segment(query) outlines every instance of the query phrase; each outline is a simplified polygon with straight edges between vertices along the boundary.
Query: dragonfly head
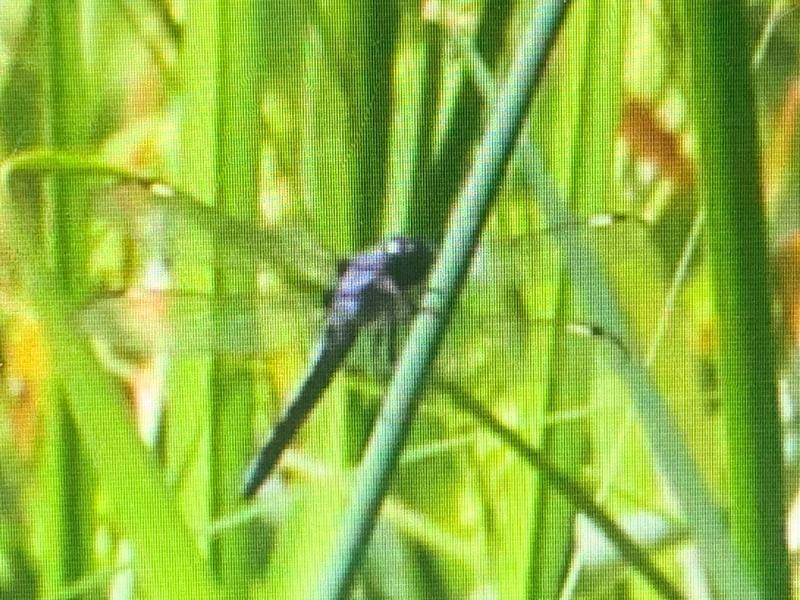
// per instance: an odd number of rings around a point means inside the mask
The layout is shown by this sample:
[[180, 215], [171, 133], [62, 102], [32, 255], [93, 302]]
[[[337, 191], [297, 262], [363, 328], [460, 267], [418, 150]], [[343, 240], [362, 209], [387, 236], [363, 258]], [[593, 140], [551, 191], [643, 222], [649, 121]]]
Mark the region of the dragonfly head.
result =
[[434, 254], [431, 246], [421, 240], [405, 237], [396, 237], [387, 241], [382, 248], [389, 260], [387, 271], [400, 288], [408, 288], [423, 283], [433, 262]]

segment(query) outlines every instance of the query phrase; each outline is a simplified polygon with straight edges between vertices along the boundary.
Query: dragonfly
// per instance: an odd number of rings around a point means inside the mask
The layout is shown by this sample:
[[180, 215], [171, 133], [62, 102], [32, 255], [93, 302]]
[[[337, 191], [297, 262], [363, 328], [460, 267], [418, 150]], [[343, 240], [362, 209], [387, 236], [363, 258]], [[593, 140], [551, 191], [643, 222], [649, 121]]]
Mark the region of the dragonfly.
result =
[[244, 479], [242, 494], [245, 498], [251, 498], [274, 469], [282, 453], [310, 413], [348, 354], [362, 328], [382, 318], [394, 319], [401, 314], [409, 314], [413, 309], [413, 295], [425, 281], [434, 256], [431, 246], [422, 241], [407, 237], [394, 237], [372, 249], [358, 254], [339, 265], [336, 288], [327, 296], [328, 312], [321, 337], [307, 373], [294, 393], [286, 409], [248, 468]]
[[[412, 315], [416, 308], [415, 301], [426, 280], [436, 253], [432, 245], [414, 238], [397, 236], [344, 260], [332, 261], [333, 254], [298, 238], [295, 229], [287, 236], [224, 217], [187, 196], [161, 184], [148, 186], [150, 214], [168, 213], [164, 218], [178, 217], [168, 228], [187, 226], [193, 232], [203, 230], [239, 247], [275, 269], [279, 279], [307, 300], [306, 308], [325, 308], [318, 332], [318, 340], [304, 373], [285, 406], [284, 410], [242, 476], [240, 494], [250, 500], [273, 473], [283, 453], [322, 398], [329, 384], [347, 361], [361, 332], [379, 322], [387, 324], [387, 333], [392, 337], [399, 322]], [[113, 340], [115, 351], [130, 355], [152, 352], [232, 352], [255, 356], [275, 349], [282, 323], [296, 321], [279, 305], [287, 289], [282, 283], [276, 293], [268, 293], [261, 301], [237, 303], [235, 312], [216, 305], [207, 295], [165, 289], [142, 295], [141, 310], [149, 310], [163, 302], [167, 307], [159, 317], [139, 316], [136, 298], [114, 294], [96, 300], [83, 313], [84, 325], [99, 339]], [[519, 358], [527, 345], [524, 323], [536, 322], [519, 309], [525, 303], [515, 300], [486, 303], [483, 293], [476, 295], [481, 301], [461, 306], [467, 319], [459, 319], [460, 326], [453, 329], [454, 345], [462, 350], [457, 355], [495, 359], [502, 351]], [[518, 275], [501, 276], [479, 256], [472, 278], [478, 288], [484, 271], [490, 273], [490, 287], [497, 290], [499, 282], [522, 282]], [[500, 306], [514, 307], [509, 314], [497, 313]], [[260, 336], [262, 324], [266, 323], [271, 335]], [[304, 328], [309, 320], [305, 318], [291, 328]], [[321, 267], [323, 263], [336, 263], [336, 270]], [[513, 260], [501, 263], [519, 266], [524, 263]], [[395, 340], [386, 340], [391, 355]], [[485, 256], [495, 256], [496, 250], [489, 249]], [[505, 334], [496, 330], [498, 326], [510, 330]], [[499, 347], [488, 347], [496, 340]], [[444, 371], [448, 363], [438, 365]]]

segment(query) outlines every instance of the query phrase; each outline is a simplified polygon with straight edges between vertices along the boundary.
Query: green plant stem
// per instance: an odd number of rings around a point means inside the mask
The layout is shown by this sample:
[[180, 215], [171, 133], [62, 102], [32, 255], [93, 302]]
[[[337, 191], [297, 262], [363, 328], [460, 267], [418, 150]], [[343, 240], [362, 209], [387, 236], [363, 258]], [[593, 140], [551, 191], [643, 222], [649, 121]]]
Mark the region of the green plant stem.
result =
[[540, 78], [569, 3], [558, 0], [543, 5], [523, 38], [503, 92], [494, 109], [471, 172], [455, 210], [442, 250], [430, 280], [430, 289], [437, 292], [427, 294], [426, 305], [431, 309], [422, 312], [415, 321], [407, 344], [389, 388], [383, 410], [378, 420], [359, 471], [351, 506], [345, 517], [340, 541], [328, 573], [318, 593], [319, 597], [345, 599], [376, 521], [377, 515], [416, 412], [419, 397], [467, 272], [484, 224], [498, 191], [524, 121], [530, 99]]
[[706, 208], [719, 332], [721, 398], [726, 421], [729, 463], [732, 537], [760, 594], [765, 598], [789, 598], [790, 580], [784, 529], [781, 435], [775, 367], [775, 337], [771, 320], [771, 283], [761, 188], [759, 141], [755, 102], [750, 77], [744, 2], [737, 0], [711, 0], [684, 3], [686, 33], [689, 44], [694, 124], [697, 133], [701, 193]]
[[[193, 4], [189, 11], [183, 40], [182, 55], [187, 93], [182, 172], [204, 198], [213, 198], [215, 207], [222, 214], [253, 224], [258, 221], [260, 164], [263, 129], [260, 111], [260, 58], [263, 53], [261, 2], [257, 0], [218, 1]], [[232, 510], [240, 503], [239, 492], [243, 468], [249, 459], [255, 386], [254, 375], [248, 362], [241, 357], [215, 354], [211, 361], [205, 415], [209, 435], [204, 457], [208, 474], [207, 505], [209, 522]], [[213, 249], [213, 286], [218, 314], [235, 314], [236, 310], [253, 311], [256, 294], [256, 266], [251, 258], [237, 251], [223, 238], [216, 238]], [[245, 591], [251, 583], [250, 536], [238, 531], [211, 539], [209, 551], [214, 574], [231, 590]]]
[[586, 516], [616, 547], [620, 554], [628, 562], [665, 598], [682, 599], [682, 594], [659, 570], [651, 560], [645, 550], [641, 549], [619, 525], [595, 501], [592, 494], [550, 462], [543, 453], [530, 445], [518, 434], [503, 424], [487, 409], [471, 399], [467, 393], [449, 388], [448, 393], [454, 407], [461, 412], [467, 413], [516, 453], [533, 468], [539, 472], [546, 483], [570, 502], [575, 508]]
[[[92, 570], [92, 484], [88, 469], [89, 464], [81, 451], [78, 429], [70, 409], [66, 388], [48, 388], [43, 399], [45, 440], [42, 446], [40, 481], [42, 496], [40, 519], [46, 537], [43, 576], [44, 590], [53, 592], [63, 585], [80, 579]], [[44, 110], [46, 144], [61, 149], [83, 147], [88, 141], [89, 99], [91, 94], [86, 80], [79, 11], [72, 3], [51, 0], [38, 3], [42, 28], [45, 101]], [[58, 178], [51, 180], [46, 188], [46, 214], [48, 258], [60, 282], [60, 290], [71, 302], [83, 295], [88, 266], [87, 227], [87, 209], [78, 179]]]

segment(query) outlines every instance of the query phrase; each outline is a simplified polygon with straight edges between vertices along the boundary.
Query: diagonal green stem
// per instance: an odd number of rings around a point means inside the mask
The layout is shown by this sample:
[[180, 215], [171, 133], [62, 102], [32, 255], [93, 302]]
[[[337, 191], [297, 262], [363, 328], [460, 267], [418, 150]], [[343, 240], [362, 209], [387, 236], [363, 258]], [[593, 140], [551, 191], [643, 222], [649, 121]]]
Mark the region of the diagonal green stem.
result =
[[487, 409], [471, 399], [468, 394], [456, 389], [450, 389], [451, 398], [456, 409], [471, 416], [540, 473], [546, 482], [567, 499], [575, 508], [581, 512], [614, 544], [621, 555], [642, 574], [664, 598], [682, 598], [681, 593], [659, 570], [649, 557], [646, 551], [638, 546], [631, 538], [595, 500], [590, 492], [550, 462], [543, 453], [526, 442], [524, 438], [503, 424]]
[[340, 541], [330, 569], [317, 595], [324, 598], [346, 598], [377, 519], [376, 518], [416, 412], [419, 398], [465, 278], [485, 221], [496, 197], [524, 121], [531, 96], [542, 75], [549, 53], [570, 3], [555, 0], [542, 6], [522, 39], [504, 89], [495, 106], [472, 169], [453, 214], [441, 254], [432, 274], [430, 289], [437, 292], [428, 294], [427, 303], [431, 310], [423, 311], [414, 323], [407, 345], [389, 388], [383, 411], [378, 420], [359, 471], [351, 506], [345, 517]]

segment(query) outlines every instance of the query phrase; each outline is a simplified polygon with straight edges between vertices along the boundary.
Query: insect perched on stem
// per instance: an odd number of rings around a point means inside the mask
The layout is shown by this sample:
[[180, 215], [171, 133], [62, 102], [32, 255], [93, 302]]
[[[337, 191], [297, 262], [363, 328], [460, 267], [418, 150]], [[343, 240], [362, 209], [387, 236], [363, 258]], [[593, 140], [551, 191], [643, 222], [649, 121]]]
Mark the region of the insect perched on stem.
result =
[[[392, 352], [396, 347], [397, 321], [414, 313], [416, 295], [426, 280], [434, 258], [433, 246], [409, 237], [395, 237], [339, 263], [332, 288], [324, 297], [325, 317], [320, 336], [305, 375], [288, 401], [287, 407], [244, 474], [241, 491], [244, 498], [251, 498], [274, 470], [283, 453], [314, 408], [334, 376], [353, 352], [355, 342], [364, 327], [377, 322], [387, 324], [389, 362], [393, 362]], [[138, 304], [150, 306], [148, 299], [157, 306], [166, 303], [162, 320], [139, 316], [129, 322], [120, 316], [120, 308], [129, 312], [138, 295], [116, 294], [97, 299], [82, 312], [82, 323], [100, 339], [115, 340], [112, 334], [103, 335], [102, 331], [112, 329], [115, 320], [129, 326], [128, 333], [108, 347], [129, 347], [145, 334], [144, 346], [153, 345], [152, 351], [181, 352], [231, 352], [254, 357], [280, 346], [278, 321], [291, 310], [282, 304], [282, 294], [269, 294], [269, 302], [250, 301], [220, 305], [202, 294], [169, 290], [156, 290], [144, 294]], [[281, 238], [277, 231], [257, 228], [233, 219], [226, 219], [185, 195], [156, 181], [133, 182], [152, 195], [155, 210], [163, 210], [169, 221], [176, 212], [179, 221], [188, 220], [196, 231], [202, 229], [252, 253], [289, 280], [298, 282], [297, 289], [314, 298], [334, 276], [333, 268], [319, 269], [319, 276], [304, 274], [303, 268], [315, 269], [314, 252], [299, 252], [297, 235]], [[564, 227], [583, 226], [602, 228], [624, 222], [640, 223], [636, 217], [614, 213], [596, 216], [587, 222], [555, 226], [551, 232]], [[571, 326], [567, 330], [582, 336], [607, 339], [622, 347], [620, 342], [600, 326]], [[508, 320], [492, 309], [486, 320], [503, 324]], [[326, 257], [324, 262], [332, 265], [332, 255], [317, 247], [312, 250]], [[529, 325], [539, 321], [552, 324], [550, 319], [534, 319], [519, 315]], [[262, 335], [261, 323], [271, 324], [270, 335]], [[296, 261], [297, 255], [304, 255], [308, 260]], [[484, 339], [481, 334], [468, 339]]]
[[362, 326], [372, 323], [382, 317], [393, 319], [399, 314], [412, 312], [411, 295], [425, 280], [433, 260], [433, 251], [424, 243], [408, 237], [395, 237], [371, 250], [358, 254], [348, 261], [340, 263], [336, 288], [327, 298], [328, 312], [324, 328], [308, 371], [293, 396], [287, 408], [247, 470], [242, 491], [246, 498], [252, 497], [274, 468], [283, 451], [311, 411], [349, 352]]

